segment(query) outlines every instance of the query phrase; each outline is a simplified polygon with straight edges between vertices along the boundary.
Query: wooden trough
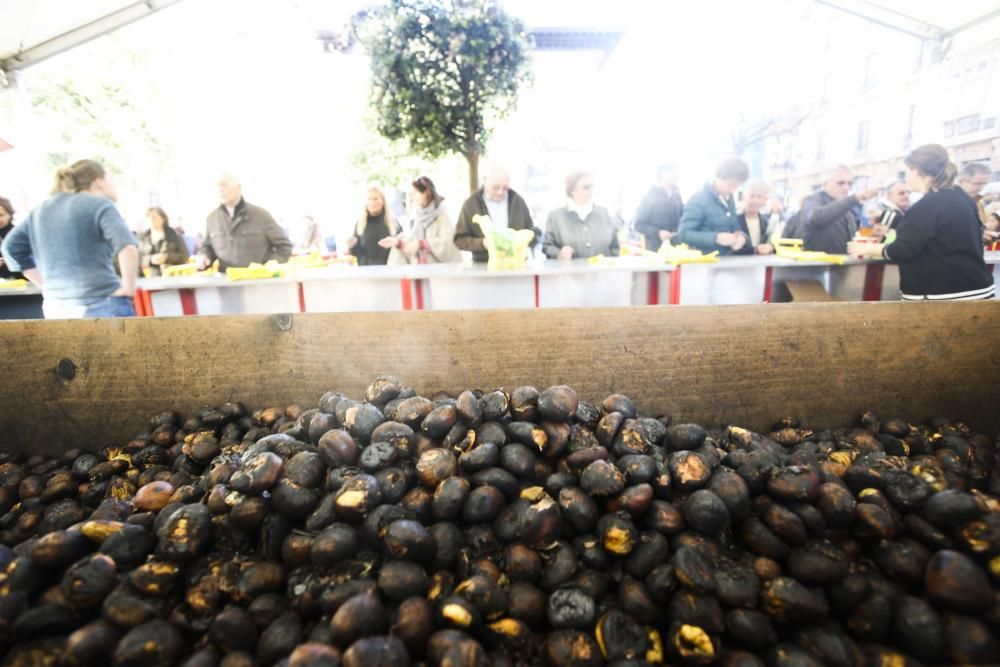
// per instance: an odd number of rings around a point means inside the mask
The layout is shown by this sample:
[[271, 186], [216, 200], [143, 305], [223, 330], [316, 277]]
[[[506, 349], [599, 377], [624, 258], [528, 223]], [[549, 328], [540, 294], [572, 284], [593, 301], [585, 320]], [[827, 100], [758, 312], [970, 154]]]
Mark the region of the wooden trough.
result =
[[315, 407], [321, 394], [334, 388], [360, 400], [368, 383], [379, 374], [393, 374], [422, 393], [570, 383], [584, 399], [597, 401], [615, 391], [635, 398], [642, 413], [713, 425], [736, 424], [758, 430], [767, 429], [776, 417], [795, 415], [814, 428], [854, 423], [865, 409], [913, 420], [939, 415], [963, 420], [982, 432], [1000, 432], [1000, 303], [830, 303], [716, 307], [648, 307], [615, 309], [287, 315], [71, 321], [1, 321], [0, 450], [50, 454], [74, 447], [95, 448], [125, 442], [145, 429], [150, 415], [171, 407], [184, 415], [203, 406], [241, 400], [252, 408], [292, 404]]

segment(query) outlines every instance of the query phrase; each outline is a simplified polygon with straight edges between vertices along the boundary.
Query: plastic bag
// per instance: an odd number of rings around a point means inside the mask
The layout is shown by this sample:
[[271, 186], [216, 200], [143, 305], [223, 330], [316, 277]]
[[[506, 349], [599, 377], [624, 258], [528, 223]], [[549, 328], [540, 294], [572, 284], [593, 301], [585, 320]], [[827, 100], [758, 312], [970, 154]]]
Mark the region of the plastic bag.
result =
[[534, 232], [530, 230], [515, 230], [507, 228], [495, 228], [489, 216], [479, 215], [473, 215], [472, 222], [481, 226], [484, 236], [484, 243], [489, 257], [487, 267], [489, 271], [517, 270], [525, 268], [527, 261], [529, 248], [534, 238]]

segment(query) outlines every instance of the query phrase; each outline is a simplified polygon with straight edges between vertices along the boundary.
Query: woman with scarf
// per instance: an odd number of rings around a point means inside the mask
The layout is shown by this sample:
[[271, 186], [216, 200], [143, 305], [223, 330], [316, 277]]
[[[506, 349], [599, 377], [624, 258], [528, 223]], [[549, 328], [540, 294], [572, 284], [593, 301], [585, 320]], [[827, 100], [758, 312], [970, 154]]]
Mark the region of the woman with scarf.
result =
[[411, 231], [407, 234], [403, 233], [393, 236], [388, 236], [379, 241], [379, 245], [390, 250], [388, 261], [389, 265], [412, 264], [445, 263], [460, 261], [459, 249], [453, 244], [454, 226], [442, 204], [443, 199], [436, 191], [434, 184], [429, 178], [422, 176], [412, 183], [415, 206]]

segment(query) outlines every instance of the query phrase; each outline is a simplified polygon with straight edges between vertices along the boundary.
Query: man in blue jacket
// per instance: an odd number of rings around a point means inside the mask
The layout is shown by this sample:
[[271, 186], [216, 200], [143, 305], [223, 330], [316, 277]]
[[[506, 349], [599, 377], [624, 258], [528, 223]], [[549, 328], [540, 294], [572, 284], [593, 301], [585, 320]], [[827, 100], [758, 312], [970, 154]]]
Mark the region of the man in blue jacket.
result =
[[718, 251], [720, 255], [739, 253], [750, 241], [739, 225], [735, 208], [734, 194], [749, 177], [749, 169], [745, 162], [737, 158], [726, 158], [717, 168], [715, 179], [690, 198], [684, 208], [677, 235], [678, 241], [706, 253]]

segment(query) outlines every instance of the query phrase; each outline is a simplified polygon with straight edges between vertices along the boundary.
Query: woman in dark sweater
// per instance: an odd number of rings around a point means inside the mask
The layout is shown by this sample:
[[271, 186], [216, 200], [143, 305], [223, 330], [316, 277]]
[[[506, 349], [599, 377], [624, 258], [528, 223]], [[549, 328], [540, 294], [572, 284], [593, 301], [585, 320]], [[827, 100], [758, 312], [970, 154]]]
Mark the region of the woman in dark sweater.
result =
[[390, 208], [386, 206], [385, 196], [380, 188], [374, 186], [369, 189], [366, 207], [355, 226], [354, 233], [347, 241], [349, 252], [357, 258], [359, 265], [386, 265], [390, 249], [378, 245], [381, 239], [398, 234], [401, 230], [399, 226], [395, 221]]
[[[14, 209], [10, 201], [6, 198], [0, 197], [0, 242], [14, 229], [13, 224]], [[20, 273], [11, 271], [7, 267], [2, 255], [0, 255], [0, 280], [9, 279], [18, 279], [22, 277]]]
[[982, 243], [982, 228], [975, 202], [963, 190], [953, 185], [957, 171], [941, 145], [930, 144], [917, 148], [906, 158], [907, 184], [912, 191], [924, 193], [923, 197], [907, 211], [899, 225], [895, 240], [890, 244], [849, 243], [849, 253], [858, 257], [880, 257], [899, 265], [901, 297], [905, 300], [976, 300], [993, 298], [995, 291], [994, 280], [984, 261]]
[[139, 246], [142, 268], [148, 269], [150, 275], [155, 276], [161, 275], [163, 269], [169, 266], [185, 264], [189, 256], [187, 246], [180, 234], [169, 225], [169, 219], [165, 211], [159, 207], [152, 207], [147, 212], [147, 218], [150, 222], [150, 228], [141, 234], [139, 238]]

